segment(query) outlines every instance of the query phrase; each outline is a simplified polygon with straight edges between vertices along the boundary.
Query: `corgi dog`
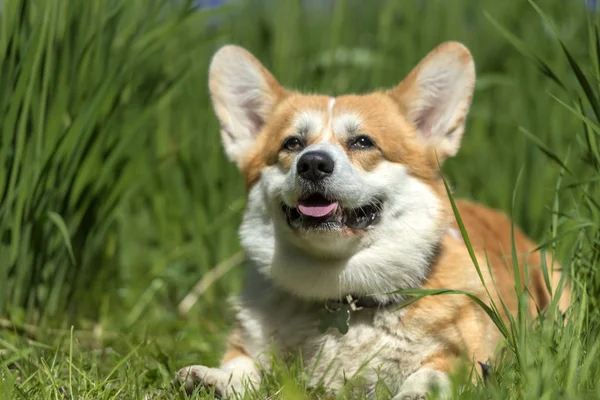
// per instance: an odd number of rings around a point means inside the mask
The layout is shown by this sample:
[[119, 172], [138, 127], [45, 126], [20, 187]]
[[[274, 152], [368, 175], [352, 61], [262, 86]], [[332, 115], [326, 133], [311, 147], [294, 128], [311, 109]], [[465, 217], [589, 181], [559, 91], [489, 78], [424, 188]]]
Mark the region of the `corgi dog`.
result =
[[[221, 48], [212, 59], [209, 72], [209, 87], [225, 150], [245, 179], [247, 203], [239, 233], [246, 256], [245, 286], [235, 300], [236, 319], [227, 350], [219, 367], [196, 365], [181, 369], [176, 377], [189, 393], [200, 385], [212, 389], [219, 396], [232, 397], [260, 384], [262, 373], [268, 372], [272, 354], [300, 356], [310, 381], [336, 393], [350, 377], [359, 376], [366, 394], [374, 394], [376, 383], [383, 381], [395, 399], [422, 399], [434, 389], [446, 397], [452, 392], [449, 376], [462, 358], [473, 363], [492, 359], [502, 334], [482, 308], [469, 296], [452, 293], [424, 297], [411, 302], [406, 289], [452, 289], [471, 293], [487, 304], [504, 302], [510, 313], [517, 314], [518, 303], [512, 253], [513, 237], [520, 268], [522, 286], [527, 285], [530, 315], [550, 305], [551, 296], [541, 270], [542, 256], [531, 239], [512, 225], [504, 214], [469, 201], [455, 201], [481, 270], [480, 277], [458, 226], [439, 166], [458, 152], [475, 85], [475, 65], [468, 48], [457, 42], [445, 42], [430, 52], [396, 87], [361, 95], [326, 96], [301, 93], [283, 88], [271, 73], [247, 50], [230, 44]], [[553, 291], [562, 279], [558, 268], [553, 268], [549, 280]], [[569, 305], [570, 294], [566, 285], [558, 302], [562, 311]]]

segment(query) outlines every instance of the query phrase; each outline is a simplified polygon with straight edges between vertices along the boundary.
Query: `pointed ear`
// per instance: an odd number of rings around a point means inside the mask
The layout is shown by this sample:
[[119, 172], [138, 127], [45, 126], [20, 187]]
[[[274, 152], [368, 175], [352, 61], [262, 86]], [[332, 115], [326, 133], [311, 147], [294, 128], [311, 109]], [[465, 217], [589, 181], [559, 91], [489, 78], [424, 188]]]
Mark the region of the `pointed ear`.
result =
[[277, 103], [284, 96], [285, 91], [256, 58], [243, 48], [231, 45], [223, 46], [214, 56], [209, 67], [209, 88], [214, 109], [220, 124], [221, 135], [224, 148], [230, 159], [240, 166], [251, 149], [260, 131]]
[[447, 42], [440, 45], [426, 56], [397, 87], [388, 92], [400, 105], [405, 114], [417, 129], [421, 137], [430, 145], [436, 148], [441, 161], [456, 154], [460, 146], [465, 124], [465, 119], [469, 109], [473, 92], [475, 80], [475, 69], [472, 57], [468, 49], [462, 44], [455, 42]]

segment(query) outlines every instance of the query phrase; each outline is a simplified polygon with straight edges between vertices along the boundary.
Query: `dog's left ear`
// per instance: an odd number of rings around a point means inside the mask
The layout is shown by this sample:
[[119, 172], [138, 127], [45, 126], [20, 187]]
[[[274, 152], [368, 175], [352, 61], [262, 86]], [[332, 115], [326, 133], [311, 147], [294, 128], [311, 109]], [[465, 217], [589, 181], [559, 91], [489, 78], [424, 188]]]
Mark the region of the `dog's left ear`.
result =
[[437, 47], [424, 58], [397, 87], [390, 91], [389, 95], [396, 100], [407, 117], [413, 123], [421, 137], [430, 145], [434, 146], [441, 160], [455, 155], [459, 149], [464, 129], [465, 119], [469, 109], [473, 92], [475, 80], [475, 66], [469, 50], [462, 44], [455, 42], [446, 42]]

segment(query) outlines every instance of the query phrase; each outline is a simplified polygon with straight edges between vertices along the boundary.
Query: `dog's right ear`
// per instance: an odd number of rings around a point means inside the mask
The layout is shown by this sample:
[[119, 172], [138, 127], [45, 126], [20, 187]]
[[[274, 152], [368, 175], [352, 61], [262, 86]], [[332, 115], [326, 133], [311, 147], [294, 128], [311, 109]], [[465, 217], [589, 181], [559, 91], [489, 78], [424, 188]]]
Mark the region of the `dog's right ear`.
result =
[[230, 159], [240, 167], [253, 146], [258, 135], [277, 102], [285, 95], [285, 91], [263, 65], [251, 54], [243, 48], [232, 45], [225, 45], [214, 55], [209, 68], [209, 88], [214, 109], [220, 124], [221, 134], [224, 147]]

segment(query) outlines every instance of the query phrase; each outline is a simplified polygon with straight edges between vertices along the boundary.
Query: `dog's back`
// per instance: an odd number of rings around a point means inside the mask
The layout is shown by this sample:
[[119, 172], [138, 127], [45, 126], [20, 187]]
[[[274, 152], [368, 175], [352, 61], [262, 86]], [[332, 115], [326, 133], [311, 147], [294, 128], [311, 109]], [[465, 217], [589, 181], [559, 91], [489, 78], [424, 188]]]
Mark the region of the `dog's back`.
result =
[[[543, 273], [543, 268], [547, 268], [550, 286], [554, 289], [558, 288], [561, 277], [561, 268], [559, 263], [552, 259], [551, 252], [546, 253], [545, 267], [542, 261], [542, 254], [537, 245], [516, 226], [514, 226], [506, 215], [498, 211], [473, 202], [457, 201], [457, 207], [462, 220], [469, 235], [469, 240], [475, 249], [486, 255], [494, 274], [497, 288], [504, 301], [512, 312], [516, 314], [516, 289], [514, 279], [513, 244], [518, 263], [522, 288], [529, 280], [529, 313], [533, 316], [550, 305], [550, 296]], [[564, 285], [558, 304], [560, 310], [565, 311], [570, 303], [570, 291], [568, 285]], [[479, 266], [487, 270], [487, 264]], [[525, 275], [527, 269], [529, 275], [527, 279]], [[456, 223], [454, 229], [459, 229]]]

